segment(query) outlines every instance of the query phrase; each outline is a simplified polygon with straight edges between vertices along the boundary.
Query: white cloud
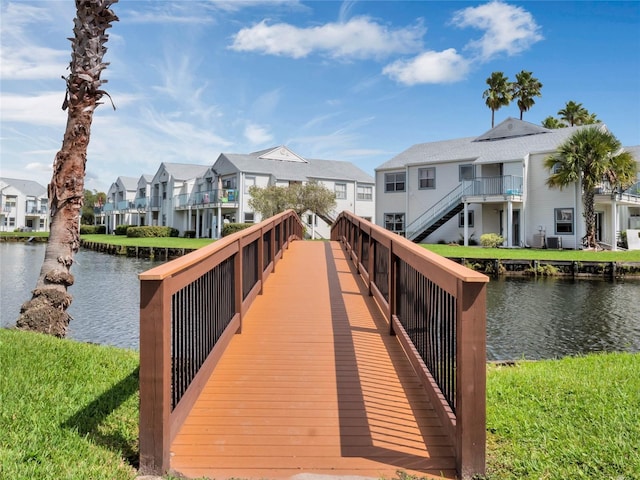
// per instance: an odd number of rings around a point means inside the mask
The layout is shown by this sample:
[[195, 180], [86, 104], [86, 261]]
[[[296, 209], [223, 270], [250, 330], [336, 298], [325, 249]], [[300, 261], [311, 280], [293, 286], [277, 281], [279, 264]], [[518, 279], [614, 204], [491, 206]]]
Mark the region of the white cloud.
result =
[[380, 58], [393, 54], [417, 51], [421, 46], [421, 40], [426, 30], [420, 21], [414, 26], [401, 29], [392, 30], [366, 17], [358, 17], [342, 23], [329, 23], [319, 26], [301, 28], [285, 23], [269, 25], [265, 20], [251, 27], [242, 29], [234, 36], [233, 43], [230, 48], [237, 51], [250, 51], [273, 55], [288, 56], [294, 58], [303, 58], [314, 52], [322, 52], [333, 58], [346, 59]]
[[253, 124], [246, 125], [244, 132], [244, 136], [251, 144], [256, 145], [264, 144], [272, 141], [273, 137], [268, 131], [265, 127]]
[[2, 123], [9, 122], [18, 122], [41, 126], [61, 126], [63, 133], [66, 122], [67, 113], [61, 109], [64, 98], [64, 90], [57, 92], [44, 92], [38, 95], [8, 94], [1, 94], [0, 98], [2, 106]]
[[459, 81], [465, 77], [469, 69], [469, 61], [457, 53], [455, 49], [451, 48], [441, 52], [429, 51], [424, 52], [410, 60], [399, 60], [388, 65], [383, 70], [383, 74], [387, 75], [396, 81], [403, 84], [410, 85], [430, 83], [449, 83]]
[[471, 27], [486, 31], [480, 39], [469, 42], [467, 48], [479, 51], [480, 60], [487, 61], [499, 54], [515, 55], [527, 49], [533, 44], [543, 39], [539, 32], [540, 28], [531, 14], [523, 8], [503, 3], [499, 1], [494, 1], [477, 7], [470, 7], [456, 12], [452, 22], [459, 27]]

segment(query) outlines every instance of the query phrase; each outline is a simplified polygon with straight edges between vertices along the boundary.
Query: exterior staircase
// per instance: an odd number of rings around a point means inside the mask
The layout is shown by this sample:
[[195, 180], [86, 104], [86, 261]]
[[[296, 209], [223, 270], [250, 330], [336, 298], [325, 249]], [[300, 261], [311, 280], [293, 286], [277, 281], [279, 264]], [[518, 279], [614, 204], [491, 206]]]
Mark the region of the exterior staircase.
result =
[[465, 182], [460, 184], [406, 227], [405, 232], [405, 237], [417, 244], [464, 209], [463, 197], [471, 192], [473, 187], [472, 183]]

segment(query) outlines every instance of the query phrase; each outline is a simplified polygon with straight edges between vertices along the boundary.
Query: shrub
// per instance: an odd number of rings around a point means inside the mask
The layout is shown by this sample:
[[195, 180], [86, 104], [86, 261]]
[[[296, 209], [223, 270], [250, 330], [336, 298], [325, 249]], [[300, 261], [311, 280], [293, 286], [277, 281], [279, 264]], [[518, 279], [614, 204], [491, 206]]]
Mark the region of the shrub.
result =
[[163, 226], [144, 226], [136, 227], [132, 226], [127, 229], [127, 236], [135, 238], [154, 237], [179, 237], [179, 231], [175, 228]]
[[106, 234], [106, 225], [99, 225], [97, 226], [96, 227], [96, 234]]
[[196, 231], [194, 230], [185, 230], [184, 233], [184, 238], [195, 238], [196, 236]]
[[128, 225], [123, 224], [121, 225], [117, 225], [115, 229], [115, 235], [127, 236], [127, 230], [131, 227]]
[[85, 235], [96, 234], [97, 232], [98, 227], [91, 225], [81, 225], [80, 228], [80, 235]]
[[224, 224], [222, 235], [224, 237], [245, 229], [250, 227], [255, 224], [251, 223], [227, 223], [229, 224]]
[[492, 233], [488, 233], [486, 234], [482, 234], [480, 238], [480, 244], [484, 247], [492, 248], [496, 248], [500, 246], [504, 243], [504, 238], [498, 234]]

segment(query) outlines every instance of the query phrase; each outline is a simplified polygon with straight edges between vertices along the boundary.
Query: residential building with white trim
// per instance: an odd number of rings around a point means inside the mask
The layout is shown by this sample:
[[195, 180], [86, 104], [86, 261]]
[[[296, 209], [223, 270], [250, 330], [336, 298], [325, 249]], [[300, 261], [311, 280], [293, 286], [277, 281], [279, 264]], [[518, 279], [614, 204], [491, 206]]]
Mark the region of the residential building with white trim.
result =
[[[544, 159], [550, 155], [578, 129], [592, 126], [549, 129], [513, 118], [508, 118], [481, 136], [416, 144], [375, 169], [377, 191], [376, 218], [379, 225], [421, 243], [459, 242], [467, 244], [470, 237], [478, 240], [483, 233], [496, 233], [503, 236], [507, 247], [536, 246], [581, 248], [585, 230], [580, 184], [561, 189], [552, 189], [545, 184], [550, 173], [544, 166]], [[598, 240], [615, 248], [620, 231], [636, 227], [640, 221], [640, 194], [637, 184], [625, 192], [614, 192], [604, 183], [596, 195], [597, 233]], [[629, 151], [640, 164], [640, 147], [629, 147]]]
[[48, 189], [35, 181], [0, 177], [0, 231], [11, 232], [20, 229], [27, 231], [49, 231]]

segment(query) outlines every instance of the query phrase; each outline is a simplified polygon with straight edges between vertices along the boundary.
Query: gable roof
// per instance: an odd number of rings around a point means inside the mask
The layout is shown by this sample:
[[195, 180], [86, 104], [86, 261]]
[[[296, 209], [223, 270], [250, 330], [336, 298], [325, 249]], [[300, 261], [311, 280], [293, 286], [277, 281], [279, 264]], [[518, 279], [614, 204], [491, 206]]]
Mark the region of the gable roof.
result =
[[133, 191], [137, 190], [138, 180], [139, 182], [139, 176], [138, 178], [123, 176], [119, 176], [116, 181], [116, 183], [120, 182], [125, 189], [125, 190], [129, 191]]
[[[557, 129], [547, 129], [513, 118], [509, 118], [491, 130], [478, 137], [471, 137], [418, 144], [412, 146], [376, 168], [376, 171], [402, 168], [406, 166], [415, 165], [468, 161], [470, 163], [497, 163], [521, 160], [530, 154], [535, 153], [552, 152], [576, 131], [583, 128], [593, 127], [593, 125], [568, 127]], [[595, 124], [602, 127], [606, 128], [605, 124]]]
[[[208, 167], [207, 165], [198, 165], [182, 163], [171, 163], [163, 162], [157, 171], [159, 172], [163, 169], [176, 180], [183, 181], [197, 178], [205, 173]], [[158, 173], [156, 173], [155, 178]]]
[[223, 170], [220, 166], [226, 161], [238, 172], [242, 172], [250, 174], [271, 175], [278, 180], [289, 181], [305, 181], [314, 179], [354, 181], [364, 183], [374, 183], [374, 178], [350, 162], [331, 160], [306, 159], [282, 146], [248, 154], [222, 153], [213, 168], [219, 169], [223, 174], [230, 173]]
[[21, 192], [26, 196], [41, 197], [47, 197], [48, 193], [47, 188], [38, 183], [34, 181], [21, 179], [15, 179], [11, 178], [1, 177], [0, 180], [3, 184], [3, 188], [9, 186], [13, 187]]

